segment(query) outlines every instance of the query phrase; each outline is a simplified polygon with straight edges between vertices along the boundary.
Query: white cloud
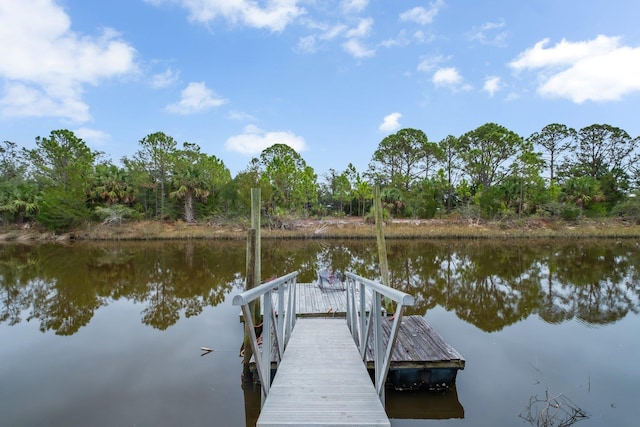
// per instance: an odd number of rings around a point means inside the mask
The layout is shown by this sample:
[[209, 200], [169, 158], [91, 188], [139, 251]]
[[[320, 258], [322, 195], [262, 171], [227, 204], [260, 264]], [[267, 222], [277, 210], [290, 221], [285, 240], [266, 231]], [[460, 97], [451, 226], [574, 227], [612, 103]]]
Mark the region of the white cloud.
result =
[[181, 99], [176, 103], [168, 105], [165, 109], [167, 112], [184, 115], [200, 112], [210, 108], [220, 106], [228, 102], [226, 99], [220, 97], [211, 90], [207, 88], [205, 82], [191, 82], [181, 93]]
[[604, 55], [618, 48], [619, 44], [619, 37], [609, 37], [602, 35], [598, 35], [594, 40], [579, 42], [570, 42], [565, 39], [563, 39], [552, 48], [546, 48], [550, 40], [547, 38], [542, 40], [520, 54], [516, 60], [512, 61], [509, 65], [516, 70], [531, 69], [553, 66], [562, 66], [571, 65], [577, 62], [585, 59]]
[[469, 36], [470, 40], [479, 42], [483, 44], [493, 45], [501, 47], [506, 46], [506, 39], [509, 34], [505, 31], [501, 31], [506, 25], [505, 19], [501, 19], [496, 22], [487, 22], [478, 27], [473, 27], [472, 31]]
[[333, 26], [314, 24], [314, 28], [320, 30], [319, 34], [314, 34], [300, 37], [294, 52], [301, 53], [315, 53], [320, 47], [322, 41], [330, 41], [345, 33], [348, 27], [342, 24], [333, 25]]
[[394, 112], [384, 117], [383, 121], [380, 125], [378, 130], [385, 132], [391, 132], [396, 130], [401, 127], [399, 120], [402, 116], [402, 114], [398, 112]]
[[[376, 52], [375, 47], [368, 46], [366, 41], [372, 34], [374, 22], [372, 18], [356, 18], [352, 27], [339, 23], [330, 24], [317, 22], [310, 20], [305, 21], [304, 25], [308, 28], [314, 31], [314, 33], [300, 37], [294, 50], [297, 53], [305, 54], [314, 53], [322, 49], [326, 49], [328, 43], [338, 40], [342, 40], [341, 44], [344, 51], [355, 58], [365, 58], [374, 56]], [[381, 45], [385, 46], [385, 41]]]
[[81, 122], [89, 121], [91, 118], [88, 105], [81, 98], [81, 90], [76, 87], [69, 88], [68, 93], [47, 93], [46, 89], [37, 85], [31, 86], [27, 86], [21, 83], [14, 83], [6, 83], [3, 92], [3, 96], [0, 100], [0, 115], [7, 117], [53, 117]]
[[232, 110], [228, 113], [227, 117], [232, 120], [241, 121], [256, 121], [257, 119], [253, 116], [250, 114], [244, 112], [233, 110]]
[[466, 91], [471, 90], [472, 86], [465, 83], [463, 78], [455, 67], [447, 67], [438, 69], [433, 75], [432, 80], [435, 86], [440, 87], [447, 87], [455, 92]]
[[255, 155], [260, 153], [265, 149], [275, 144], [286, 144], [298, 153], [306, 149], [305, 139], [288, 131], [272, 132], [267, 132], [253, 125], [249, 125], [244, 130], [242, 134], [230, 137], [225, 144], [226, 149], [248, 155]]
[[[259, 2], [251, 0], [144, 0], [156, 6], [165, 3], [176, 3], [189, 11], [189, 20], [204, 23], [209, 23], [219, 18], [224, 19], [230, 23], [235, 25], [239, 24], [260, 29], [267, 29], [277, 32], [284, 30], [288, 25], [306, 13], [304, 9], [298, 6], [299, 0], [271, 0], [267, 2]], [[259, 3], [266, 3], [262, 8]]]
[[563, 40], [552, 47], [546, 47], [550, 39], [544, 39], [522, 53], [508, 65], [518, 71], [527, 70], [538, 70], [539, 85], [537, 90], [540, 95], [570, 99], [577, 104], [588, 100], [595, 101], [607, 101], [618, 100], [630, 93], [640, 91], [640, 47], [621, 46], [619, 37], [611, 37], [600, 35], [593, 40], [574, 42]]
[[93, 146], [101, 146], [106, 144], [106, 142], [112, 137], [107, 133], [99, 130], [83, 127], [75, 130], [74, 134], [88, 143]]
[[434, 74], [432, 79], [433, 83], [437, 86], [453, 86], [458, 84], [462, 82], [462, 78], [461, 76], [455, 67], [439, 68]]
[[393, 38], [386, 39], [380, 43], [381, 46], [389, 48], [394, 47], [401, 47], [406, 46], [410, 44], [410, 40], [407, 36], [405, 30], [401, 30], [397, 36]]
[[5, 116], [16, 116], [57, 117], [78, 122], [85, 122], [91, 119], [88, 106], [82, 98], [86, 84], [96, 85], [107, 79], [136, 73], [135, 49], [121, 39], [113, 29], [104, 29], [97, 38], [72, 31], [70, 18], [54, 0], [14, 0], [0, 2], [0, 57], [0, 77], [5, 85], [0, 100], [0, 113]]
[[429, 2], [429, 9], [425, 9], [423, 6], [415, 7], [400, 14], [400, 21], [414, 22], [422, 25], [426, 25], [432, 23], [435, 17], [439, 11], [444, 5], [444, 0], [437, 0], [434, 2]]
[[179, 72], [174, 72], [171, 68], [167, 68], [164, 72], [155, 74], [151, 76], [150, 82], [151, 88], [158, 89], [162, 88], [167, 87], [178, 81], [179, 77]]
[[427, 36], [423, 31], [417, 30], [419, 31], [415, 31], [412, 37], [417, 43], [427, 43], [431, 42], [435, 40], [435, 36], [431, 35]]
[[368, 48], [362, 44], [361, 40], [355, 39], [350, 39], [343, 43], [343, 47], [345, 51], [351, 55], [356, 58], [364, 58], [371, 57], [375, 55], [375, 50]]
[[334, 39], [347, 30], [347, 26], [342, 24], [338, 24], [330, 27], [325, 30], [320, 36], [321, 39], [326, 40], [330, 40]]
[[373, 18], [362, 18], [358, 23], [357, 27], [351, 29], [346, 32], [346, 38], [361, 38], [368, 37], [371, 32], [373, 24]]
[[341, 4], [342, 10], [346, 13], [359, 13], [363, 11], [368, 6], [369, 0], [343, 0]]
[[365, 58], [375, 56], [375, 50], [371, 48], [366, 47], [362, 39], [369, 37], [371, 33], [373, 25], [373, 19], [369, 18], [363, 18], [365, 19], [360, 19], [358, 25], [354, 28], [350, 29], [345, 32], [345, 36], [347, 39], [342, 45], [344, 50], [355, 58]]
[[494, 76], [490, 76], [485, 79], [485, 81], [483, 89], [484, 91], [488, 92], [490, 97], [493, 97], [494, 94], [501, 89], [501, 81], [500, 77]]
[[449, 59], [441, 55], [431, 56], [422, 57], [420, 62], [417, 67], [417, 71], [429, 72], [437, 66], [443, 62]]

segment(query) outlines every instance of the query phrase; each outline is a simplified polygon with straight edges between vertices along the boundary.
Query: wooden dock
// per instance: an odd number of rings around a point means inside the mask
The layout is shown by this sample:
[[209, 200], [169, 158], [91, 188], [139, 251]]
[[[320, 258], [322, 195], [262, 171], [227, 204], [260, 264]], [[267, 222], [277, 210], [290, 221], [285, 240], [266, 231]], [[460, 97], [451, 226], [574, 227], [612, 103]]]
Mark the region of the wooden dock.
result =
[[[296, 312], [297, 317], [325, 317], [329, 316], [338, 317], [345, 317], [346, 313], [346, 291], [342, 288], [330, 288], [326, 287], [322, 289], [315, 283], [296, 283], [297, 289]], [[274, 292], [272, 296], [274, 306], [277, 306], [278, 300], [278, 295]], [[284, 303], [286, 307], [288, 300], [285, 296]], [[368, 310], [370, 307], [370, 301], [367, 305]], [[265, 305], [262, 302], [261, 306]]]
[[[455, 383], [458, 371], [465, 368], [465, 359], [439, 335], [422, 316], [411, 315], [403, 317], [398, 336], [392, 353], [389, 374], [386, 382], [397, 390], [429, 389], [434, 390], [447, 389]], [[367, 347], [367, 367], [371, 372], [374, 368], [373, 340], [369, 339]], [[383, 342], [387, 343], [390, 331], [390, 321], [382, 322], [383, 330]]]
[[[395, 347], [392, 354], [390, 368], [387, 380], [388, 384], [397, 390], [429, 389], [434, 390], [446, 389], [455, 383], [458, 371], [465, 368], [465, 359], [440, 336], [422, 316], [411, 315], [403, 317]], [[328, 289], [322, 290], [316, 283], [297, 283], [297, 313], [299, 317], [310, 318], [323, 318], [344, 317], [346, 310], [346, 291]], [[366, 367], [372, 373], [374, 368], [373, 345], [373, 336], [370, 334], [367, 348]], [[383, 321], [383, 342], [387, 343], [392, 321]], [[274, 350], [271, 367], [274, 373], [277, 363]], [[274, 306], [278, 296], [273, 294]]]
[[[447, 388], [454, 384], [457, 371], [464, 368], [465, 360], [435, 332], [421, 316], [403, 316], [403, 309], [415, 303], [411, 295], [349, 272], [346, 289], [323, 289], [315, 284], [296, 284], [297, 272], [293, 272], [234, 296], [233, 304], [241, 307], [243, 315], [252, 325], [251, 302], [261, 298], [263, 311], [270, 314], [262, 317], [262, 341], [257, 338], [253, 328], [248, 328], [248, 337], [253, 353], [254, 371], [260, 382], [263, 406], [256, 426], [288, 426], [299, 425], [332, 426], [391, 426], [384, 408], [386, 386], [390, 378], [399, 381], [399, 386], [390, 381], [393, 386], [400, 389], [429, 388]], [[381, 298], [387, 298], [395, 304], [393, 316], [389, 317], [382, 310]]]
[[344, 319], [299, 319], [287, 347], [257, 422], [257, 427], [306, 425], [313, 426], [390, 426], [390, 422], [362, 360]]

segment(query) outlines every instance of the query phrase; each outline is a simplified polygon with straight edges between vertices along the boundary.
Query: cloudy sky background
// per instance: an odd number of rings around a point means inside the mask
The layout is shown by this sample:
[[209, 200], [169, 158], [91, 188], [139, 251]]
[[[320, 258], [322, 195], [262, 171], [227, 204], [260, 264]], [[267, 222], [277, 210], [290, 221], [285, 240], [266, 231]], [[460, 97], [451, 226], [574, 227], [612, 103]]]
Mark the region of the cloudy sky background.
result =
[[340, 172], [351, 162], [362, 173], [382, 138], [404, 127], [420, 128], [435, 143], [450, 134], [456, 137], [487, 122], [497, 122], [525, 137], [551, 123], [562, 123], [578, 129], [598, 122], [618, 126], [634, 136], [640, 135], [640, 27], [640, 2], [633, 0], [588, 1], [580, 0], [434, 0], [430, 1], [380, 0], [117, 0], [90, 2], [83, 0], [1, 0], [0, 5], [0, 138], [33, 148], [35, 137], [48, 135], [54, 129], [70, 129], [115, 162], [136, 152], [140, 138], [160, 130], [183, 142], [198, 143], [206, 153], [216, 155], [236, 174], [264, 149], [275, 143], [285, 143], [295, 149], [320, 176], [332, 168]]

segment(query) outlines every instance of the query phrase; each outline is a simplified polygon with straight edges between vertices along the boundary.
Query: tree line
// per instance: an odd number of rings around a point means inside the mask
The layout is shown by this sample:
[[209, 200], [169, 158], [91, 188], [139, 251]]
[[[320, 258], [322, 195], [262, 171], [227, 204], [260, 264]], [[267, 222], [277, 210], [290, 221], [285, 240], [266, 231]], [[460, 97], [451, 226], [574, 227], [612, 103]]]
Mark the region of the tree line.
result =
[[385, 213], [393, 217], [426, 218], [457, 216], [495, 220], [539, 216], [557, 216], [571, 221], [583, 216], [623, 216], [640, 221], [640, 201], [637, 196], [640, 181], [639, 150], [640, 138], [631, 136], [622, 129], [605, 124], [596, 124], [577, 130], [562, 124], [550, 124], [526, 138], [496, 123], [487, 123], [458, 137], [450, 135], [438, 142], [430, 141], [422, 130], [406, 128], [384, 138], [373, 153], [367, 169], [358, 172], [351, 162], [343, 172], [331, 168], [321, 179], [298, 152], [284, 144], [276, 144], [264, 150], [233, 178], [221, 158], [206, 153], [196, 144], [185, 142], [181, 145], [163, 132], [151, 133], [139, 141], [137, 151], [118, 165], [68, 130], [53, 130], [48, 137], [36, 137], [34, 149], [27, 149], [7, 140], [0, 144], [0, 220], [5, 224], [35, 222], [55, 231], [68, 230], [91, 221], [118, 223], [126, 219], [182, 220], [189, 222], [244, 218], [249, 215], [251, 188], [261, 188], [264, 214], [271, 220], [290, 215], [319, 216], [334, 215], [367, 216], [371, 212], [373, 187], [379, 184]]

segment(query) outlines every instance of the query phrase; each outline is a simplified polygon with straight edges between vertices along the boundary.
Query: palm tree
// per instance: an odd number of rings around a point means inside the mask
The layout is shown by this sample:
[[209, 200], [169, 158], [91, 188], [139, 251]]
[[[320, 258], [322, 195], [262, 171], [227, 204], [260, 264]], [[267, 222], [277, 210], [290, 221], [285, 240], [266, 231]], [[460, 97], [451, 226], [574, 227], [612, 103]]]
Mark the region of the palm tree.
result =
[[581, 209], [588, 208], [593, 203], [597, 203], [604, 200], [604, 196], [600, 187], [600, 183], [594, 178], [585, 175], [583, 176], [571, 178], [564, 184], [563, 193], [565, 201], [574, 203]]
[[390, 213], [396, 216], [400, 215], [403, 213], [405, 206], [404, 196], [403, 191], [395, 187], [386, 187], [381, 190], [381, 196], [383, 208], [389, 209]]
[[37, 192], [33, 186], [26, 183], [22, 183], [11, 189], [8, 193], [4, 194], [3, 201], [5, 203], [0, 203], [0, 212], [5, 218], [9, 217], [18, 223], [22, 223], [25, 219], [34, 217], [38, 212], [39, 208]]
[[189, 223], [195, 222], [194, 205], [197, 200], [205, 202], [211, 193], [231, 180], [230, 173], [221, 160], [214, 156], [208, 156], [200, 152], [200, 148], [196, 144], [184, 143], [184, 149], [176, 152], [175, 165], [172, 177], [174, 191], [170, 192], [169, 196], [183, 201], [183, 211], [184, 220]]
[[95, 183], [90, 192], [90, 197], [95, 202], [101, 201], [105, 203], [109, 206], [116, 204], [122, 204], [129, 205], [135, 201], [135, 191], [133, 187], [129, 182], [129, 178], [125, 170], [117, 167], [111, 164], [100, 164], [96, 166], [95, 179]]
[[354, 194], [358, 201], [358, 211], [362, 217], [365, 215], [365, 208], [366, 200], [373, 198], [373, 190], [369, 182], [362, 180], [359, 174], [357, 174], [355, 183]]
[[189, 223], [196, 223], [194, 212], [194, 200], [206, 201], [210, 193], [206, 188], [202, 171], [198, 170], [195, 165], [191, 165], [173, 176], [173, 182], [177, 189], [169, 194], [172, 197], [183, 200], [184, 216], [184, 220]]

